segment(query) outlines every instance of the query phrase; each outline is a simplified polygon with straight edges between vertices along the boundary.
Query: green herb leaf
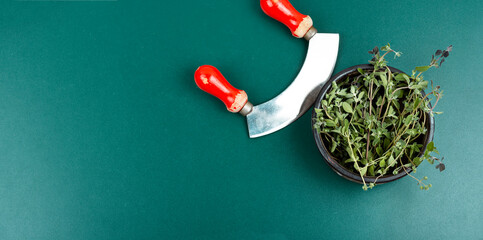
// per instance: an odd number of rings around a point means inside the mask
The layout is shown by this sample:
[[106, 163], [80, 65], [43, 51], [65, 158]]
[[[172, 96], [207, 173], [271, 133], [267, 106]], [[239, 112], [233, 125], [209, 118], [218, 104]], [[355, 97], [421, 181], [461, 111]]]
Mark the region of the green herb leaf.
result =
[[368, 175], [371, 176], [375, 176], [374, 167], [374, 165], [370, 165], [372, 166], [369, 166], [368, 171], [369, 172]]
[[361, 168], [360, 169], [360, 174], [363, 176], [365, 176], [367, 172], [368, 166], [366, 165], [365, 167]]
[[418, 157], [417, 157], [413, 159], [413, 163], [417, 166], [422, 162], [422, 159]]
[[342, 106], [345, 111], [349, 113], [353, 113], [353, 109], [352, 109], [351, 105], [346, 102], [342, 102]]
[[336, 141], [332, 141], [332, 145], [330, 151], [332, 154], [334, 152], [338, 144]]
[[391, 168], [392, 167], [396, 164], [396, 161], [392, 155], [389, 157], [388, 164]]
[[388, 83], [387, 78], [385, 74], [380, 74], [381, 82], [382, 80], [382, 85], [385, 87], [387, 87]]
[[431, 66], [418, 66], [420, 67], [415, 67], [415, 70], [420, 72], [424, 72], [428, 70]]
[[383, 158], [379, 163], [379, 165], [381, 168], [385, 168], [386, 166], [386, 162]]
[[394, 78], [395, 80], [400, 81], [404, 81], [405, 80], [404, 75], [405, 74], [399, 73], [401, 74], [397, 74]]

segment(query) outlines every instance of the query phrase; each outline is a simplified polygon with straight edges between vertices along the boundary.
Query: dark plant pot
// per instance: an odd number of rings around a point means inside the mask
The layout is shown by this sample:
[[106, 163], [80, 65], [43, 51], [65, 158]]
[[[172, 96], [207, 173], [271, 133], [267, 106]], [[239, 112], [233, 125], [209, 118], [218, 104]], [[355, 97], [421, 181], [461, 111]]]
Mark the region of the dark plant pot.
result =
[[[313, 110], [312, 117], [312, 128], [315, 141], [320, 152], [329, 166], [339, 175], [348, 180], [362, 184], [363, 182], [359, 173], [355, 173], [343, 166], [331, 155], [329, 150], [324, 144], [324, 142], [321, 136], [313, 126], [314, 126], [316, 115], [315, 110]], [[333, 81], [339, 82], [346, 79], [348, 76], [355, 75], [359, 75], [358, 68], [365, 70], [374, 70], [373, 65], [367, 64], [363, 64], [350, 67], [334, 75], [324, 86], [321, 90], [316, 100], [314, 108], [321, 108], [321, 100], [325, 97], [326, 93], [330, 91]], [[432, 118], [429, 113], [427, 116], [430, 121], [427, 121], [425, 126], [428, 130], [424, 137], [423, 147], [418, 157], [422, 156], [427, 146], [433, 139], [435, 126], [433, 116]], [[402, 171], [396, 175], [389, 175], [377, 178], [377, 184], [381, 184], [397, 180], [407, 175], [406, 171]], [[365, 183], [372, 183], [376, 182], [376, 177], [364, 177]], [[403, 73], [402, 71], [392, 67], [389, 67], [392, 73]], [[408, 168], [407, 172], [410, 173], [412, 170]]]

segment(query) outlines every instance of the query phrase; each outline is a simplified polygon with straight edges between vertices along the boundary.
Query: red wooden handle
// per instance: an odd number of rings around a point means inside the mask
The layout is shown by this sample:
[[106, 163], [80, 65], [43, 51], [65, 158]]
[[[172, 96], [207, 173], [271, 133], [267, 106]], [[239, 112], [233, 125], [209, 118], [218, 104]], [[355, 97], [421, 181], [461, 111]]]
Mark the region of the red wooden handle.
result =
[[198, 87], [204, 91], [216, 97], [222, 101], [226, 105], [227, 109], [231, 112], [237, 113], [244, 107], [248, 100], [247, 93], [246, 95], [245, 91], [234, 88], [224, 77], [219, 70], [212, 66], [205, 65], [198, 68], [195, 73], [195, 81]]
[[302, 38], [309, 30], [313, 26], [313, 22], [310, 16], [299, 13], [292, 5], [288, 0], [261, 0], [260, 3], [263, 11], [269, 16], [273, 18], [286, 25], [291, 31], [293, 35], [298, 38]]

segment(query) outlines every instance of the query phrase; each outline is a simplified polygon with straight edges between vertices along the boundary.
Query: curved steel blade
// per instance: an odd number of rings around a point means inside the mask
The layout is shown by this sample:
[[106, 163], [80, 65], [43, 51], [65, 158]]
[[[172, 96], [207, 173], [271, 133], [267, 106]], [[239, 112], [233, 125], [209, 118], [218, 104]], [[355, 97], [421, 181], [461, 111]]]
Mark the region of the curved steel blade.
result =
[[299, 74], [289, 87], [276, 97], [269, 101], [259, 105], [254, 106], [252, 112], [247, 115], [247, 119], [249, 134], [250, 138], [260, 137], [274, 132], [283, 128], [302, 116], [313, 104], [322, 86], [327, 82], [331, 75], [336, 62], [338, 52], [339, 40], [339, 34], [317, 33], [309, 42], [308, 52], [303, 66]]

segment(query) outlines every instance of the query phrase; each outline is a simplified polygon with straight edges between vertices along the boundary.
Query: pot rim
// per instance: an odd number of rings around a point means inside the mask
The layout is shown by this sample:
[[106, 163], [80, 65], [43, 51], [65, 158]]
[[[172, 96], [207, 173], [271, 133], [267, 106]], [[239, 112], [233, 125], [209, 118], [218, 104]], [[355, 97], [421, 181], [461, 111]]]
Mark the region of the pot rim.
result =
[[[361, 176], [349, 170], [342, 165], [333, 157], [325, 146], [322, 139], [316, 129], [313, 127], [315, 122], [316, 115], [315, 108], [321, 108], [321, 101], [329, 90], [330, 90], [332, 85], [331, 83], [335, 81], [339, 81], [346, 78], [350, 74], [357, 72], [357, 68], [361, 68], [363, 70], [369, 70], [374, 68], [374, 66], [370, 64], [360, 64], [345, 69], [332, 76], [326, 84], [322, 88], [317, 97], [315, 102], [311, 120], [311, 126], [316, 144], [321, 154], [324, 158], [326, 163], [339, 175], [348, 180], [358, 183], [363, 183]], [[408, 175], [413, 169], [409, 169], [407, 172], [403, 171], [395, 175], [389, 175], [377, 178], [378, 177], [364, 177], [364, 181], [367, 183], [373, 183], [382, 184], [394, 181]], [[428, 114], [429, 121], [426, 123], [427, 133], [425, 134], [423, 147], [418, 157], [422, 156], [428, 144], [433, 140], [435, 127], [434, 117]], [[398, 69], [388, 66], [392, 73], [405, 73]]]

